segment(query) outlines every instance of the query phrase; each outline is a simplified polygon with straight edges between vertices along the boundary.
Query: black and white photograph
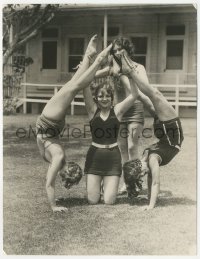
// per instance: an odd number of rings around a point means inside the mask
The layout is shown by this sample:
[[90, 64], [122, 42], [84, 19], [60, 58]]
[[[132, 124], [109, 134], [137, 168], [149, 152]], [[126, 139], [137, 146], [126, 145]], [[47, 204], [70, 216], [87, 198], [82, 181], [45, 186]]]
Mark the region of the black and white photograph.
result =
[[75, 1], [34, 3], [30, 1], [26, 3], [4, 1], [1, 6], [2, 24], [2, 191], [2, 255], [95, 256], [198, 256], [198, 221], [197, 132], [198, 6], [197, 2], [171, 1], [166, 2], [120, 1]]

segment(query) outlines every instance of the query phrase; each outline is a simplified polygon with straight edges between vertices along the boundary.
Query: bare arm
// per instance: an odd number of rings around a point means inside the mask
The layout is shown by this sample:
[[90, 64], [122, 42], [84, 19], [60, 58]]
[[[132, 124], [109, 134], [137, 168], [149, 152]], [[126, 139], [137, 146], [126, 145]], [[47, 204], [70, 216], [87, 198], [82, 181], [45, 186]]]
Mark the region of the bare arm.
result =
[[[155, 114], [156, 115], [154, 106], [150, 99], [138, 89], [138, 99], [142, 102], [144, 106], [154, 118]], [[138, 64], [137, 70], [140, 75], [145, 83], [149, 84], [149, 81], [145, 70], [143, 66]], [[128, 84], [124, 84], [126, 87], [127, 91], [131, 92], [135, 90], [133, 89], [137, 87], [137, 82], [133, 80], [132, 83]]]
[[150, 190], [150, 201], [148, 207], [145, 209], [148, 210], [153, 209], [155, 207], [158, 196], [160, 189], [160, 177], [159, 162], [159, 158], [158, 156], [153, 154], [151, 158], [150, 156], [149, 163], [150, 170], [151, 176], [151, 180], [149, 184]]
[[91, 92], [90, 87], [88, 87], [84, 89], [83, 92], [84, 99], [86, 107], [87, 112], [88, 112], [89, 119], [90, 121], [93, 117], [97, 108], [97, 106], [93, 99], [92, 93]]
[[[121, 58], [122, 64], [122, 69], [124, 74], [129, 74], [129, 75], [137, 85], [141, 91], [145, 94], [148, 94], [149, 92], [149, 87], [150, 87], [148, 78], [144, 66], [133, 61], [132, 60], [124, 54], [122, 54], [122, 60]], [[127, 59], [129, 58], [129, 60]]]
[[127, 76], [123, 75], [120, 78], [120, 82], [122, 83], [124, 87], [130, 88], [131, 94], [121, 102], [115, 105], [115, 113], [118, 119], [121, 120], [123, 116], [123, 115], [133, 104], [136, 99], [137, 99], [138, 95], [138, 91], [137, 87], [130, 87], [130, 82]]
[[154, 117], [155, 117], [156, 113], [155, 114], [155, 109], [153, 105], [153, 104], [150, 99], [139, 90], [138, 89], [139, 93], [138, 98], [143, 104], [146, 110]]
[[[103, 60], [107, 57], [112, 46], [111, 43], [109, 46], [99, 53], [93, 64], [74, 82], [71, 83], [71, 87], [70, 84], [70, 80], [68, 85], [70, 86], [72, 91], [77, 91], [75, 92], [82, 90], [88, 86], [92, 81], [94, 78], [97, 71]], [[60, 94], [64, 87], [59, 91]]]
[[[52, 160], [52, 164], [50, 165], [47, 173], [46, 182], [46, 189], [48, 200], [50, 204], [51, 208], [54, 212], [61, 211], [67, 211], [67, 209], [66, 207], [58, 206], [56, 205], [55, 194], [55, 181], [58, 171], [59, 169], [60, 171], [60, 165], [59, 161], [55, 155]], [[51, 149], [53, 145], [54, 146], [53, 144], [51, 147]]]

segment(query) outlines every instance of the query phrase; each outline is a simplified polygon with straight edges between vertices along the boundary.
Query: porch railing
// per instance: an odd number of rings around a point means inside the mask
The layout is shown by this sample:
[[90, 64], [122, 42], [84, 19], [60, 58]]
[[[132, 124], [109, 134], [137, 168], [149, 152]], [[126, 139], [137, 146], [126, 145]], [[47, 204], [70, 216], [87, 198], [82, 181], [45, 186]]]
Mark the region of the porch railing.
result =
[[[184, 84], [150, 84], [153, 86], [158, 89], [162, 92], [164, 89], [164, 95], [169, 102], [174, 106], [178, 116], [179, 112], [179, 107], [182, 106], [189, 106], [189, 107], [193, 106], [193, 107], [197, 106], [197, 99], [196, 95], [194, 96], [183, 96], [182, 93], [183, 92], [187, 93], [188, 90], [194, 89], [196, 93], [196, 88], [197, 88], [196, 84], [190, 85], [189, 83], [188, 85]], [[27, 113], [27, 103], [47, 103], [50, 98], [55, 94], [57, 93], [59, 89], [64, 85], [60, 84], [42, 84], [26, 83], [22, 83], [23, 89], [23, 93], [22, 91], [23, 96], [20, 99], [21, 103], [23, 103], [23, 113]], [[71, 115], [74, 115], [75, 106], [85, 106], [85, 105], [82, 93], [78, 93], [75, 97], [71, 104]], [[30, 86], [42, 89], [48, 87], [48, 90], [52, 89], [52, 93], [43, 93], [45, 92], [31, 94], [27, 92], [27, 88]], [[180, 90], [183, 89], [184, 91]]]

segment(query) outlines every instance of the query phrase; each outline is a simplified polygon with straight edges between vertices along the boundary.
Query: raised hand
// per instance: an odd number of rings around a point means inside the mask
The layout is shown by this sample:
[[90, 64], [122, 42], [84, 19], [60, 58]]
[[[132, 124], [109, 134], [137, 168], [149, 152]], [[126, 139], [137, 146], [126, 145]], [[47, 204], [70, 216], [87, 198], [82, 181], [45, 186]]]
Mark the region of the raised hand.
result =
[[133, 70], [137, 72], [137, 68], [138, 64], [131, 60], [129, 56], [128, 55], [127, 51], [123, 49], [121, 52], [121, 57], [122, 69], [122, 73], [124, 74], [128, 74], [132, 71], [130, 70]]

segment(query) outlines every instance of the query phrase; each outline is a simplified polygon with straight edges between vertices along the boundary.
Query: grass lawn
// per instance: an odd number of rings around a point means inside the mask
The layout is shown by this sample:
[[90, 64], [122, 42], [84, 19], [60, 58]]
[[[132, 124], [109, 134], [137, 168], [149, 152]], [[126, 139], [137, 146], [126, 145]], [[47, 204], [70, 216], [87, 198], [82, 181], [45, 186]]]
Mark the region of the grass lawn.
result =
[[[157, 207], [151, 211], [142, 211], [142, 207], [147, 204], [145, 200], [136, 202], [127, 200], [126, 195], [119, 196], [116, 205], [112, 206], [102, 204], [96, 205], [88, 205], [85, 197], [86, 193], [85, 175], [79, 184], [68, 191], [62, 187], [59, 177], [56, 183], [56, 196], [60, 198], [58, 203], [66, 205], [69, 209], [67, 213], [52, 213], [48, 205], [45, 187], [45, 178], [48, 165], [40, 156], [33, 132], [29, 135], [29, 126], [34, 127], [37, 116], [33, 115], [4, 116], [4, 141], [3, 204], [3, 244], [4, 252], [9, 255], [196, 255], [196, 231], [196, 213], [197, 209], [196, 202], [196, 123], [196, 119], [182, 119], [185, 139], [183, 143], [182, 150], [170, 164], [161, 168], [161, 192]], [[63, 144], [70, 160], [77, 162], [83, 167], [86, 153], [91, 141], [90, 134], [78, 138], [72, 137], [72, 129], [76, 127], [81, 129], [83, 134], [83, 123], [88, 124], [87, 116], [68, 116], [66, 122], [70, 125], [69, 132], [71, 132], [69, 138], [67, 131], [62, 139]], [[149, 144], [153, 142], [155, 138], [141, 138], [141, 151]], [[152, 120], [147, 118], [145, 126], [150, 127]], [[146, 182], [144, 182], [144, 195], [146, 192]], [[18, 128], [24, 128], [18, 131], [18, 137], [16, 133]]]

